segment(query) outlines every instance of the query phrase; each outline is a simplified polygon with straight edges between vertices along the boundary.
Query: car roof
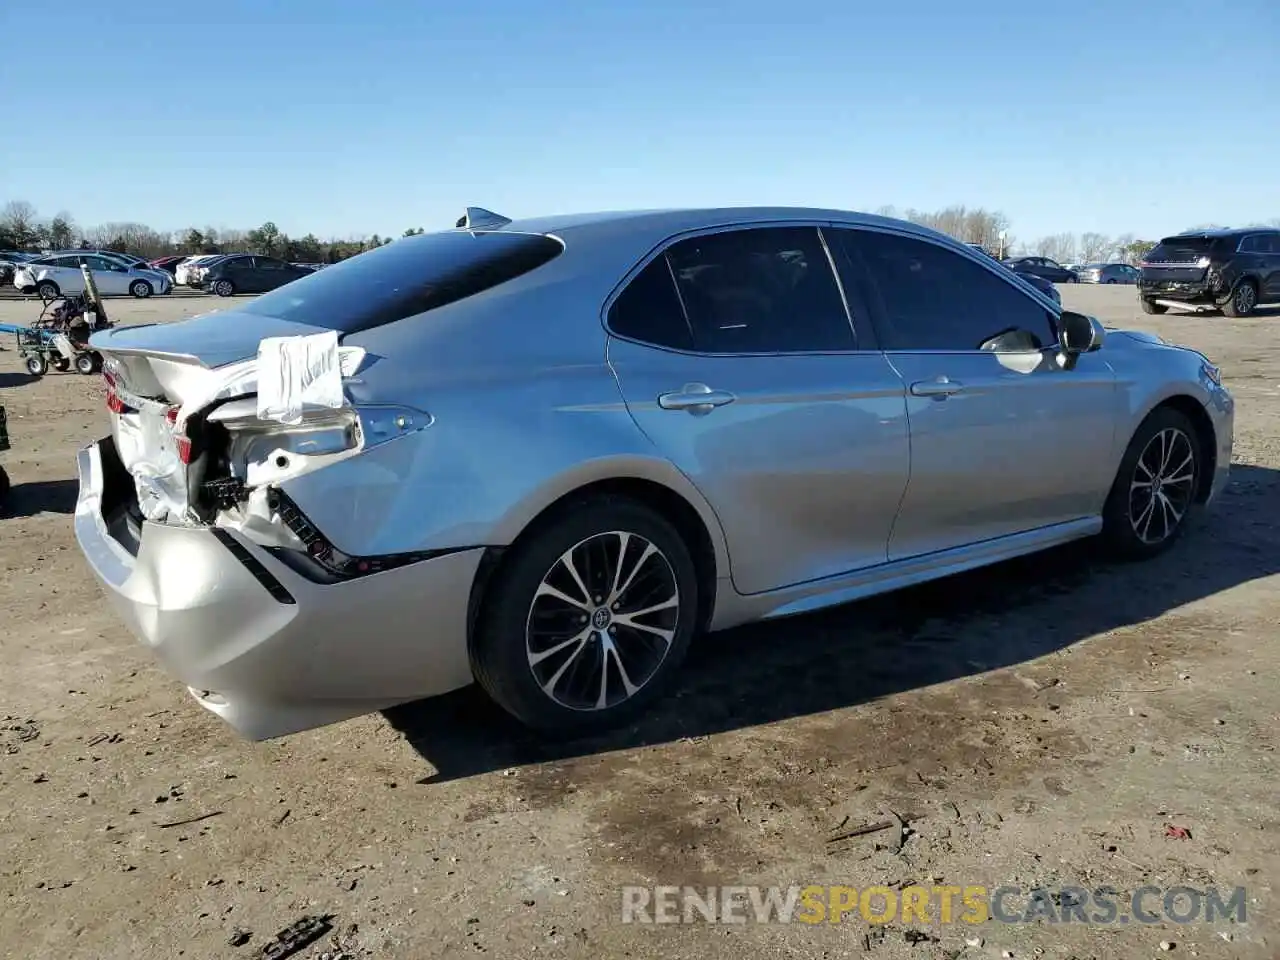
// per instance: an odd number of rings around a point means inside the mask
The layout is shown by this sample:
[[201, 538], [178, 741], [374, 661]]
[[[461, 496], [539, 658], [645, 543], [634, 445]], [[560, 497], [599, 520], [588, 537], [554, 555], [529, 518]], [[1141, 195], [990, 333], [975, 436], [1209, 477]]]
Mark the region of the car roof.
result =
[[[687, 231], [781, 221], [829, 221], [851, 226], [885, 227], [935, 238], [941, 237], [958, 246], [965, 246], [961, 242], [932, 229], [905, 221], [869, 214], [828, 208], [773, 206], [725, 207], [606, 211], [535, 217], [514, 220], [496, 229], [518, 232], [558, 235], [567, 241], [572, 237], [579, 242], [598, 238], [630, 236], [636, 240], [649, 239], [655, 244], [673, 235]], [[495, 229], [481, 226], [476, 229]]]
[[1218, 228], [1187, 231], [1162, 238], [1161, 243], [1189, 238], [1208, 239], [1226, 238], [1263, 233], [1268, 234], [1280, 233], [1280, 228], [1264, 226], [1256, 227], [1232, 228]]

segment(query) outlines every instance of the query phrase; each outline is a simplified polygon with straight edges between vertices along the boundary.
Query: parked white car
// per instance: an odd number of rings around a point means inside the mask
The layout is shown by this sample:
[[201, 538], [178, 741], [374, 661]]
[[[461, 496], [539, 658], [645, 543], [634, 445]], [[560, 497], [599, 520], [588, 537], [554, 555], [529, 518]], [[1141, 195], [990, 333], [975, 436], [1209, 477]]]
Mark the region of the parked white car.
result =
[[175, 270], [174, 281], [177, 285], [192, 285], [199, 282], [204, 270], [216, 260], [221, 258], [224, 254], [215, 254], [213, 255], [202, 255], [189, 258], [179, 264]]
[[147, 268], [133, 268], [118, 260], [103, 255], [70, 253], [42, 257], [28, 262], [14, 273], [14, 286], [24, 293], [39, 293], [45, 300], [61, 295], [76, 295], [84, 292], [84, 282], [80, 267], [82, 263], [89, 267], [100, 295], [130, 295], [140, 298], [172, 292], [173, 281], [165, 272]]

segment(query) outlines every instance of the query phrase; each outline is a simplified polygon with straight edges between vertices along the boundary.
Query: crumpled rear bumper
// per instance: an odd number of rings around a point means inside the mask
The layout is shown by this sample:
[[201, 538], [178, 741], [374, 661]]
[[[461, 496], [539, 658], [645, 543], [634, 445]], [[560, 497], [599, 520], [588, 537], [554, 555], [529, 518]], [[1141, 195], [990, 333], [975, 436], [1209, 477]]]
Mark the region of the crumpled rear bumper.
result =
[[[465, 550], [344, 582], [321, 585], [304, 577], [236, 531], [141, 521], [136, 539], [120, 534], [121, 485], [128, 482], [103, 467], [108, 438], [79, 452], [80, 490], [75, 519], [76, 537], [88, 563], [120, 616], [171, 674], [189, 686], [199, 700], [249, 739], [259, 740], [302, 730], [465, 686], [473, 680], [467, 650], [467, 611], [471, 588], [484, 549]], [[105, 457], [110, 468], [113, 449]]]

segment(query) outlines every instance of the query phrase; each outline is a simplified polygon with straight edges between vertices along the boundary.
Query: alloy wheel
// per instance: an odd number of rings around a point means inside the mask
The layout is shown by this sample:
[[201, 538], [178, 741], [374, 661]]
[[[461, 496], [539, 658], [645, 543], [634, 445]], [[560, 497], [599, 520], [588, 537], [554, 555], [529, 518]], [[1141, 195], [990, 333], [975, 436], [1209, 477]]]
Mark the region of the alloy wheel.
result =
[[544, 576], [535, 593], [526, 622], [526, 652], [528, 665], [544, 694], [563, 707], [584, 712], [613, 708], [635, 696], [657, 673], [672, 646], [680, 616], [680, 596], [673, 565], [657, 546], [638, 534], [612, 530], [585, 538], [560, 556]]
[[1236, 311], [1242, 315], [1249, 313], [1256, 304], [1256, 295], [1252, 286], [1249, 282], [1239, 283], [1234, 295]]
[[1151, 437], [1136, 462], [1129, 492], [1129, 515], [1134, 534], [1145, 544], [1152, 545], [1161, 543], [1172, 535], [1184, 518], [1193, 496], [1196, 476], [1196, 458], [1193, 443], [1184, 431], [1175, 427], [1166, 427]]

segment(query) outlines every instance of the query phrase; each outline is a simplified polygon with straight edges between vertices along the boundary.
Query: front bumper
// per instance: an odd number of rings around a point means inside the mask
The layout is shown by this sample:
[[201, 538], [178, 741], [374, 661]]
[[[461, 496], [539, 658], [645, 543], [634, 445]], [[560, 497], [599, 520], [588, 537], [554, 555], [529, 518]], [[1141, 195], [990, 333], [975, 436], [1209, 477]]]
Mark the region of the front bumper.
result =
[[1234, 424], [1235, 402], [1230, 392], [1224, 387], [1214, 384], [1208, 384], [1208, 398], [1205, 408], [1213, 424], [1216, 441], [1215, 464], [1214, 474], [1209, 493], [1205, 500], [1206, 504], [1211, 503], [1218, 498], [1228, 485], [1234, 445]]
[[136, 544], [118, 536], [123, 484], [132, 483], [116, 458], [113, 441], [108, 438], [83, 448], [78, 455], [80, 489], [75, 518], [76, 537], [90, 567], [125, 623], [152, 651], [168, 672], [186, 684], [199, 701], [249, 739], [260, 740], [327, 724], [411, 700], [444, 693], [473, 682], [467, 648], [467, 611], [471, 589], [484, 549], [465, 550], [345, 582], [324, 585], [305, 578], [237, 531], [143, 522]]

